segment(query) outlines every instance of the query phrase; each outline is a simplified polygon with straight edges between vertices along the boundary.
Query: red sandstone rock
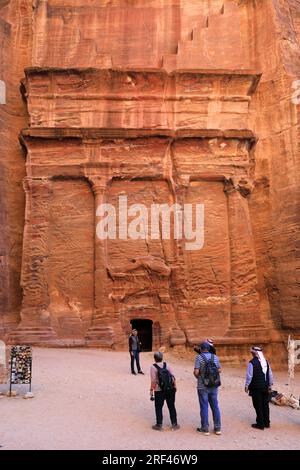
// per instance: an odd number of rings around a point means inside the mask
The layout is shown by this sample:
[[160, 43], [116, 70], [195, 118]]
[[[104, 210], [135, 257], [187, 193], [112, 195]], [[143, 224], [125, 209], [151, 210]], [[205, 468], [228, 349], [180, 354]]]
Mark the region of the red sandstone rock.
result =
[[[35, 1], [33, 10], [29, 0], [0, 1], [1, 31], [4, 43], [1, 77], [8, 83], [8, 105], [0, 105], [3, 151], [1, 161], [0, 189], [1, 203], [0, 265], [1, 313], [0, 334], [9, 333], [8, 340], [34, 343], [108, 346], [116, 348], [125, 346], [131, 319], [152, 319], [153, 347], [191, 345], [204, 336], [215, 336], [225, 355], [230, 356], [230, 348], [242, 349], [252, 342], [283, 342], [285, 328], [297, 334], [300, 330], [297, 244], [299, 224], [298, 106], [291, 101], [293, 81], [299, 78], [299, 6], [295, 0], [254, 2], [177, 0], [123, 1], [43, 0]], [[96, 236], [96, 208], [103, 202], [117, 204], [119, 195], [128, 195], [128, 204], [142, 203], [149, 209], [152, 203], [203, 203], [205, 207], [205, 238], [202, 250], [189, 251], [182, 240], [99, 240]], [[24, 162], [18, 136], [26, 151], [26, 176], [22, 183], [26, 194], [25, 222], [22, 247], [23, 211], [21, 183], [24, 175]], [[23, 75], [22, 90], [27, 103], [28, 124], [18, 85]]]

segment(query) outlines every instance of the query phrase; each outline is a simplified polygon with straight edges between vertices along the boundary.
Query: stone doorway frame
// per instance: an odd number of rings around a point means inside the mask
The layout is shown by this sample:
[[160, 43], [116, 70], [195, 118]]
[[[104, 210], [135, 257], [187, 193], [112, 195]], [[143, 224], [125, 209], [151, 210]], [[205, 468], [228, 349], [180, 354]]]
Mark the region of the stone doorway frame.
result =
[[[142, 351], [147, 352], [152, 351], [153, 347], [153, 329], [154, 321], [150, 319], [146, 319], [137, 317], [130, 320], [130, 323], [132, 327], [132, 329], [136, 329], [138, 332], [139, 338], [142, 344]], [[151, 332], [151, 347], [149, 347], [150, 341], [147, 337], [148, 340], [146, 344], [147, 346], [145, 347], [145, 339], [146, 334], [148, 334]], [[142, 324], [145, 328], [147, 325], [147, 333], [140, 328], [142, 328]]]

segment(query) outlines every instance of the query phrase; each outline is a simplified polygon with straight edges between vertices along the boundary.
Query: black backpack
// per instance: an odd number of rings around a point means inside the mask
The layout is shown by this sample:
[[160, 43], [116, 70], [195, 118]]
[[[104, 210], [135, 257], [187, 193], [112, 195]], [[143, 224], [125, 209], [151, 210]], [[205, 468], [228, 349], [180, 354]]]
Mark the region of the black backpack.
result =
[[221, 385], [220, 376], [218, 369], [214, 362], [214, 356], [212, 353], [210, 360], [207, 360], [205, 356], [202, 353], [201, 355], [205, 362], [205, 367], [204, 374], [202, 377], [204, 385], [209, 388], [215, 387], [219, 387]]
[[158, 372], [158, 380], [159, 386], [161, 389], [161, 391], [166, 392], [170, 391], [174, 389], [174, 378], [170, 372], [166, 367], [166, 363], [164, 362], [162, 368], [155, 364], [154, 365]]

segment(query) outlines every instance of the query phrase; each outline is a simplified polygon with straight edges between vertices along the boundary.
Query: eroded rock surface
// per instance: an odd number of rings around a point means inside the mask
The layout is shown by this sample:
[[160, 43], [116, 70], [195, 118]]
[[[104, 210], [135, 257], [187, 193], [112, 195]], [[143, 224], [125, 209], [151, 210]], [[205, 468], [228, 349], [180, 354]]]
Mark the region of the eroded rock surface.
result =
[[[235, 362], [253, 341], [267, 344], [270, 349], [282, 346], [287, 331], [297, 335], [300, 331], [299, 304], [299, 212], [298, 105], [294, 98], [299, 74], [299, 2], [266, 0], [262, 2], [177, 0], [125, 1], [42, 0], [38, 1], [13, 0], [0, 3], [2, 37], [4, 43], [2, 76], [8, 87], [8, 103], [0, 106], [3, 150], [0, 190], [2, 208], [0, 245], [1, 331], [12, 342], [103, 346], [117, 348], [125, 347], [131, 320], [152, 320], [153, 347], [191, 345], [205, 336], [215, 336], [221, 354]], [[201, 249], [189, 250], [186, 240], [165, 237], [124, 239], [124, 220], [116, 217], [118, 235], [115, 239], [101, 240], [96, 236], [98, 206], [104, 202], [116, 206], [125, 195], [129, 204], [143, 204], [149, 214], [153, 204], [204, 204], [204, 243]], [[151, 233], [151, 218], [143, 222], [145, 231]], [[21, 183], [26, 195], [24, 221]], [[21, 86], [24, 104], [17, 83], [23, 76]], [[22, 152], [26, 153], [26, 176], [24, 166]], [[171, 215], [171, 233], [174, 228], [174, 219]]]

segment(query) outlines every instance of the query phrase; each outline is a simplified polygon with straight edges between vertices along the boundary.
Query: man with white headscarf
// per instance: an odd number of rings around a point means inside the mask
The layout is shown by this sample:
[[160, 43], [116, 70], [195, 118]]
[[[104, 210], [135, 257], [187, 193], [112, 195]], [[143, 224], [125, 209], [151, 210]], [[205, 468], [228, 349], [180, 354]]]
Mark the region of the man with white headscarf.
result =
[[252, 427], [258, 429], [263, 430], [270, 427], [269, 398], [269, 394], [272, 389], [273, 381], [273, 376], [271, 368], [268, 362], [265, 358], [261, 348], [257, 346], [253, 346], [251, 349], [252, 359], [248, 365], [246, 375], [245, 392], [249, 394], [252, 398], [253, 405], [256, 412], [256, 423], [252, 424]]

